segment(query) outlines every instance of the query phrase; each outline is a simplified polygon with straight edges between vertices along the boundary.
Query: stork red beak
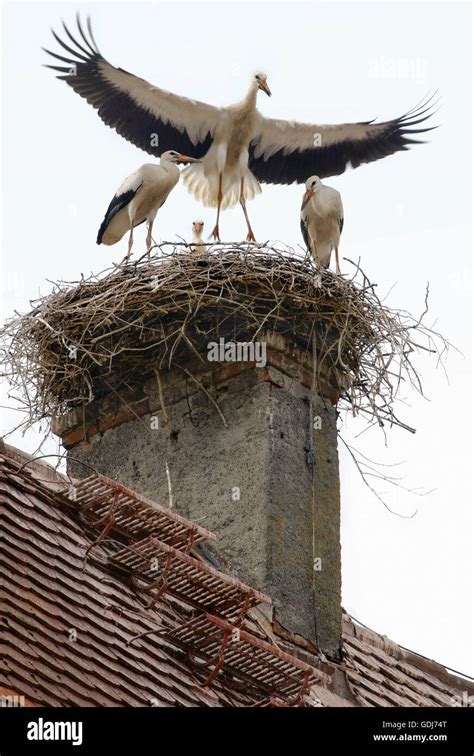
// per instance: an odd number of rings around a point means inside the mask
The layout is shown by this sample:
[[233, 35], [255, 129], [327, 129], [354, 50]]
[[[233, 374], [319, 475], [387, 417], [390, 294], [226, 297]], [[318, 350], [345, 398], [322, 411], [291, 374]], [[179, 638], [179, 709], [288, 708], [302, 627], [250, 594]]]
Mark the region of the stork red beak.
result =
[[303, 197], [302, 209], [304, 208], [309, 201], [314, 195], [315, 194], [313, 190], [311, 189], [307, 189]]
[[271, 91], [268, 85], [266, 80], [261, 79], [259, 82], [258, 88], [265, 92], [270, 98], [271, 96]]
[[178, 158], [176, 159], [176, 163], [200, 163], [203, 161], [192, 157], [180, 154]]

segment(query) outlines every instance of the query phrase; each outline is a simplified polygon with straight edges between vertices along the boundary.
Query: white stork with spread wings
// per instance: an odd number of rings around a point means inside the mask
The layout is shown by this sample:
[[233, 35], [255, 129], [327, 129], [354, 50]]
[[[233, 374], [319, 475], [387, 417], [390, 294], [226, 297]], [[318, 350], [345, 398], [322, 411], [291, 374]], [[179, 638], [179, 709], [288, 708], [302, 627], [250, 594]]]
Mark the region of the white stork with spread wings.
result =
[[259, 182], [278, 184], [302, 183], [312, 174], [324, 177], [342, 174], [349, 164], [355, 167], [407, 149], [409, 144], [418, 143], [410, 136], [432, 130], [426, 127], [412, 128], [426, 121], [432, 112], [429, 98], [397, 119], [378, 123], [372, 121], [337, 125], [316, 125], [263, 117], [255, 108], [258, 89], [270, 94], [264, 74], [255, 74], [246, 97], [237, 105], [218, 107], [176, 95], [152, 85], [147, 81], [109, 63], [100, 53], [94, 39], [89, 18], [86, 34], [77, 16], [78, 36], [77, 40], [63, 23], [68, 43], [53, 35], [68, 56], [45, 51], [66, 65], [51, 66], [68, 85], [97, 109], [102, 120], [126, 139], [150, 154], [157, 156], [171, 149], [203, 159], [201, 167], [191, 166], [183, 178], [191, 192], [206, 205], [217, 206], [217, 221], [213, 233], [219, 239], [219, 216], [221, 208], [234, 206], [239, 200], [243, 208], [248, 226], [248, 240], [254, 240], [244, 203], [260, 191]]

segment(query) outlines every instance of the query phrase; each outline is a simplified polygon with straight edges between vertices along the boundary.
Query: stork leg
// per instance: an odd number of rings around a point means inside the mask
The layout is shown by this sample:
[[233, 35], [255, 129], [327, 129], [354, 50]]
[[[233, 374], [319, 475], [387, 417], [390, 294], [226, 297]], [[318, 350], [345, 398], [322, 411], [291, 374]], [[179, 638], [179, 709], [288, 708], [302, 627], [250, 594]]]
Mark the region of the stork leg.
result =
[[246, 221], [248, 230], [248, 235], [247, 233], [246, 241], [251, 242], [256, 242], [256, 240], [251, 227], [246, 207], [243, 190], [244, 186], [244, 180], [242, 177], [241, 181], [240, 192], [240, 196], [239, 201], [242, 207]]
[[152, 240], [154, 244], [154, 242], [151, 235], [152, 233], [153, 221], [149, 221], [148, 224], [148, 231], [146, 239], [146, 244], [148, 260], [148, 264], [150, 265], [151, 261], [151, 252]]
[[311, 248], [314, 260], [316, 261], [314, 262], [318, 262], [317, 251], [317, 246], [316, 239], [311, 238]]
[[341, 275], [341, 272], [339, 264], [339, 255], [338, 248], [336, 245], [335, 249], [336, 263], [336, 273], [337, 275]]
[[218, 193], [217, 200], [218, 198], [217, 216], [216, 223], [211, 235], [216, 240], [220, 241], [219, 226], [219, 222], [221, 206], [222, 198], [223, 197], [222, 192], [222, 174], [219, 174], [219, 182]]
[[128, 242], [128, 250], [126, 255], [119, 264], [113, 263], [116, 267], [120, 268], [128, 263], [130, 258], [133, 245], [133, 222], [131, 219], [130, 224], [130, 232]]
[[128, 262], [129, 257], [130, 257], [133, 245], [133, 224], [130, 229], [130, 232], [128, 244], [127, 260]]

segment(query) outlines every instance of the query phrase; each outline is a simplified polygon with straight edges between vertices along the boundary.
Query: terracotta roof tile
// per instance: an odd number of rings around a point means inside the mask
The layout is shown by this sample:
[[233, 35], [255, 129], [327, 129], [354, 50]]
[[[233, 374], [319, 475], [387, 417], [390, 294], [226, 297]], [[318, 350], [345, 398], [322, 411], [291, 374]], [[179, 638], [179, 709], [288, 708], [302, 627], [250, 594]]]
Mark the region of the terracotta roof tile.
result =
[[[48, 492], [24, 470], [20, 475], [5, 459], [1, 477], [2, 527], [5, 547], [2, 553], [4, 608], [4, 661], [1, 674], [6, 685], [23, 693], [35, 703], [50, 705], [152, 705], [191, 706], [240, 705], [252, 702], [263, 694], [233, 690], [229, 679], [221, 674], [208, 689], [203, 684], [206, 673], [192, 667], [184, 653], [156, 633], [163, 625], [171, 629], [189, 618], [190, 613], [167, 599], [152, 609], [146, 609], [132, 586], [108, 569], [108, 553], [99, 547], [85, 559], [90, 540], [87, 529], [57, 497], [56, 492]], [[77, 631], [77, 640], [69, 642], [68, 637], [71, 627]], [[155, 632], [130, 643], [131, 639], [151, 631]]]
[[471, 681], [451, 675], [438, 664], [405, 651], [392, 641], [370, 630], [360, 627], [345, 615], [343, 639], [344, 663], [353, 693], [362, 705], [407, 706], [452, 706], [452, 696], [462, 694], [462, 690], [474, 692], [474, 687]]
[[[299, 647], [297, 639], [280, 643], [268, 620], [258, 622], [243, 613], [242, 640], [224, 648], [224, 668], [205, 684], [217, 661], [212, 657], [204, 668], [205, 648], [216, 648], [242, 612], [266, 598], [208, 566], [195, 554], [186, 555], [189, 532], [205, 538], [207, 533], [182, 518], [166, 521], [166, 511], [154, 512], [150, 502], [103, 478], [92, 478], [79, 489], [90, 514], [64, 494], [70, 482], [46, 465], [28, 460], [21, 452], [0, 453], [0, 498], [3, 546], [0, 556], [3, 607], [0, 685], [25, 695], [33, 704], [59, 706], [281, 706], [302, 704], [303, 681], [309, 674], [310, 687], [303, 698], [307, 705], [414, 706], [447, 706], [455, 692], [470, 689], [467, 682], [448, 675], [440, 666], [409, 654], [387, 639], [344, 618], [342, 662], [335, 664]], [[146, 561], [155, 548], [165, 570], [168, 556], [177, 572], [156, 605], [146, 607], [152, 595], [145, 590], [155, 578], [147, 572]], [[120, 547], [112, 534], [90, 549], [98, 534], [91, 511], [107, 515], [108, 492], [114, 491], [120, 504]], [[291, 695], [285, 702], [280, 689], [271, 693], [271, 679], [291, 679]], [[346, 681], [346, 693], [339, 693], [341, 674]], [[161, 526], [168, 544], [159, 539]], [[76, 640], [70, 640], [71, 629], [77, 632]], [[192, 662], [197, 654], [200, 664]]]

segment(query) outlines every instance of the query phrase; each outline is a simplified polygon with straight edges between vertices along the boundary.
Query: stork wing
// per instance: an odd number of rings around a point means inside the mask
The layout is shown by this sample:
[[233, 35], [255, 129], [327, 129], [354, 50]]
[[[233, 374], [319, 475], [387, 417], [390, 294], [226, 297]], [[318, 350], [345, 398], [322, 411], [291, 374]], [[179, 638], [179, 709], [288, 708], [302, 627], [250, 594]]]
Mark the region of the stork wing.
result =
[[209, 149], [220, 112], [219, 108], [170, 93], [152, 85], [145, 80], [112, 65], [102, 57], [95, 43], [89, 19], [87, 19], [87, 35], [83, 29], [78, 15], [76, 39], [63, 22], [64, 31], [68, 39], [69, 45], [53, 32], [55, 39], [67, 53], [67, 57], [45, 50], [49, 55], [62, 62], [63, 66], [51, 65], [46, 66], [62, 74], [56, 77], [63, 80], [94, 107], [105, 124], [113, 128], [123, 137], [148, 153], [157, 156], [170, 149], [201, 158]]
[[311, 252], [311, 248], [310, 239], [307, 227], [305, 220], [301, 217], [300, 222], [300, 227], [304, 242], [305, 242], [306, 249]]
[[103, 236], [108, 226], [116, 214], [128, 205], [137, 193], [143, 184], [143, 180], [138, 170], [125, 179], [113, 197], [108, 207], [98, 232], [97, 239], [97, 244], [101, 244]]
[[341, 235], [342, 233], [344, 222], [344, 212], [341, 195], [340, 195], [338, 191], [338, 219], [339, 231]]
[[314, 125], [261, 117], [259, 135], [251, 142], [249, 167], [258, 180], [264, 183], [283, 184], [302, 183], [313, 174], [322, 178], [342, 174], [349, 163], [353, 167], [380, 159], [396, 152], [408, 149], [408, 145], [418, 143], [410, 135], [427, 132], [437, 127], [416, 129], [412, 127], [427, 120], [432, 112], [433, 103], [430, 97], [404, 115], [391, 121], [376, 123], [372, 121], [337, 125]]

